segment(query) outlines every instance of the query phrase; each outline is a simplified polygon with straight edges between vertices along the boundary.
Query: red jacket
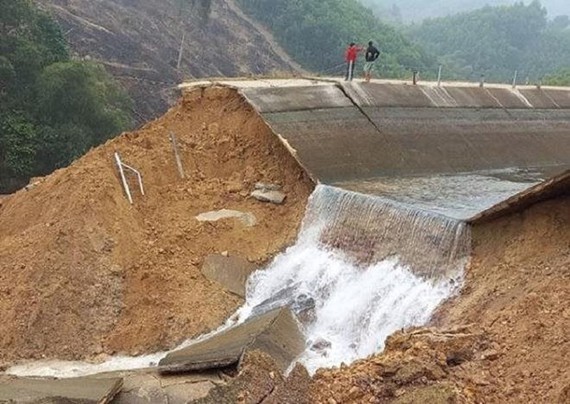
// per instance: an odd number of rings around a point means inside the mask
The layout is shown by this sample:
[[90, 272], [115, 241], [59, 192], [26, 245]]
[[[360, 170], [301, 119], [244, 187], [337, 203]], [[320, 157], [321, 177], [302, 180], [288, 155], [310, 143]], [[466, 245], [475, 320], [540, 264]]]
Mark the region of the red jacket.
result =
[[356, 46], [350, 46], [346, 49], [345, 56], [345, 60], [348, 62], [355, 62], [357, 58], [358, 54], [358, 52], [363, 50], [363, 48], [355, 45]]

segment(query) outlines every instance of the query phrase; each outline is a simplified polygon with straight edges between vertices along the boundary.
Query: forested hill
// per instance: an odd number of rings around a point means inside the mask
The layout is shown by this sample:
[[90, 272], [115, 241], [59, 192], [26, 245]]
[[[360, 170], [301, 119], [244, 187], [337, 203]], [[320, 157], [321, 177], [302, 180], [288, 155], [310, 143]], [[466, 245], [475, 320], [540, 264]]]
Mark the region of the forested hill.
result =
[[73, 60], [59, 26], [45, 13], [38, 10], [30, 0], [0, 0], [0, 94], [0, 194], [12, 191], [26, 184], [30, 177], [48, 174], [55, 169], [65, 166], [91, 148], [131, 127], [131, 100], [106, 72], [102, 66], [91, 62]]
[[271, 29], [275, 37], [290, 55], [310, 70], [325, 74], [340, 74], [343, 69], [343, 51], [349, 42], [365, 44], [371, 39], [378, 44], [382, 54], [379, 72], [383, 77], [395, 77], [407, 75], [411, 69], [427, 70], [435, 68], [437, 62], [419, 47], [411, 43], [401, 32], [377, 19], [371, 11], [355, 0], [237, 0], [242, 9]]
[[[277, 49], [265, 33], [257, 30], [256, 26], [250, 23], [232, 0], [44, 0], [34, 0], [56, 18], [63, 31], [75, 57], [94, 60], [104, 64], [107, 70], [113, 74], [128, 91], [135, 102], [136, 119], [139, 124], [162, 114], [174, 100], [172, 91], [182, 80], [194, 78], [267, 74], [272, 71], [290, 72], [296, 67]], [[183, 35], [184, 41], [179, 64], [178, 60]]]
[[[381, 17], [388, 20], [400, 22], [418, 21], [428, 18], [442, 17], [463, 12], [467, 12], [487, 6], [495, 6], [512, 5], [517, 2], [519, 3], [523, 0], [359, 0], [364, 4], [370, 7]], [[570, 0], [541, 0], [541, 4], [546, 8], [550, 17], [554, 17], [560, 15], [570, 15]], [[533, 0], [524, 0], [524, 3], [528, 5]]]
[[503, 82], [511, 80], [516, 69], [521, 80], [528, 78], [532, 81], [537, 81], [565, 67], [570, 66], [570, 21], [566, 18], [547, 19], [547, 12], [539, 3], [534, 2], [526, 6], [521, 3], [512, 6], [494, 7], [486, 7], [475, 11], [442, 18], [426, 20], [421, 24], [409, 28], [409, 35], [422, 47], [439, 58], [443, 65], [448, 78], [456, 78], [477, 80], [482, 73], [490, 80]]

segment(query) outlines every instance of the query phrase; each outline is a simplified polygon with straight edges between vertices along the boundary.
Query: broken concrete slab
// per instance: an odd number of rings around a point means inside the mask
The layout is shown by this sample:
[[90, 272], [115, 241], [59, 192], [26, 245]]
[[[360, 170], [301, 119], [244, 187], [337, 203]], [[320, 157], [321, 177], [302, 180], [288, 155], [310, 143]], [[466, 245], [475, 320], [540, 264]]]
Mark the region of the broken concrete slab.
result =
[[284, 372], [293, 360], [304, 350], [305, 342], [297, 321], [288, 309], [277, 309], [215, 334], [186, 348], [168, 354], [159, 364], [159, 371], [164, 373], [181, 372], [192, 370], [197, 370], [219, 368], [237, 363], [246, 351], [257, 349], [267, 353], [275, 360], [280, 370]]
[[212, 211], [203, 213], [196, 216], [196, 219], [201, 222], [215, 222], [219, 220], [228, 219], [230, 218], [237, 219], [241, 222], [248, 227], [254, 227], [257, 223], [257, 218], [252, 213], [248, 212], [243, 212], [235, 210], [221, 209], [223, 210]]
[[251, 193], [252, 197], [262, 202], [269, 202], [275, 204], [282, 204], [286, 198], [285, 194], [279, 191], [271, 190], [256, 190]]
[[245, 297], [246, 287], [247, 280], [250, 274], [256, 270], [256, 266], [245, 259], [235, 256], [213, 254], [206, 257], [201, 270], [202, 274], [207, 278], [220, 284], [229, 291], [243, 298]]
[[220, 385], [210, 391], [207, 397], [197, 400], [195, 404], [224, 404], [247, 403], [265, 403], [264, 399], [270, 395], [277, 387], [283, 384], [283, 378], [274, 360], [268, 354], [258, 351], [253, 351], [245, 353], [237, 369], [237, 374], [224, 385]]
[[255, 190], [270, 191], [279, 191], [281, 188], [281, 186], [277, 184], [274, 184], [268, 183], [259, 182], [255, 184]]
[[0, 379], [0, 402], [26, 403], [39, 402], [59, 402], [80, 403], [84, 404], [95, 403], [100, 404], [109, 403], [117, 394], [121, 389], [123, 380], [119, 378], [100, 379], [89, 377], [61, 379], [23, 378], [8, 377]]
[[[112, 402], [114, 404], [184, 404], [207, 396], [211, 389], [217, 385], [224, 383], [220, 375], [216, 372], [203, 372], [179, 375], [172, 375], [166, 376], [157, 374], [155, 370], [144, 370], [142, 371], [115, 372], [119, 375], [124, 378], [123, 388], [117, 395]], [[102, 374], [94, 376], [104, 378], [109, 375]]]

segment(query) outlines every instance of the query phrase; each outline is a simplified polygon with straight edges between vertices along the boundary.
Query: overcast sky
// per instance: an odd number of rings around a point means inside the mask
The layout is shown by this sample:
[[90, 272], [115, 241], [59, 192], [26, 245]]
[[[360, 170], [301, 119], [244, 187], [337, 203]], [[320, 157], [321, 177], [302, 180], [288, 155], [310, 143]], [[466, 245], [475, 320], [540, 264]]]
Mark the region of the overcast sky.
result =
[[[400, 10], [402, 16], [405, 21], [418, 20], [429, 17], [433, 17], [457, 13], [457, 12], [468, 11], [488, 5], [502, 5], [515, 3], [518, 0], [360, 0], [366, 4], [377, 3], [388, 9], [396, 4]], [[570, 15], [570, 0], [542, 0], [541, 2], [547, 9], [550, 17], [561, 15]], [[526, 5], [533, 0], [525, 0]]]

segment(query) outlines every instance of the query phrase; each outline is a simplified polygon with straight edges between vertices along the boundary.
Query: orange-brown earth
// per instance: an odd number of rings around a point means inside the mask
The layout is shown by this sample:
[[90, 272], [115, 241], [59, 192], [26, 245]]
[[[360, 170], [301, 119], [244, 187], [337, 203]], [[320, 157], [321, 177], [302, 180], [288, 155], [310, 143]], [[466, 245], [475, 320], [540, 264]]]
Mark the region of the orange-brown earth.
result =
[[421, 328], [397, 333], [389, 338], [383, 353], [339, 369], [321, 370], [314, 376], [311, 400], [317, 403], [506, 403], [570, 403], [570, 278], [570, 197], [564, 197], [535, 205], [524, 212], [473, 227], [474, 248], [472, 261], [466, 275], [465, 286], [460, 295], [444, 304], [436, 315], [431, 328]]
[[[134, 354], [169, 348], [185, 339], [218, 327], [241, 303], [239, 299], [203, 277], [200, 272], [201, 261], [210, 253], [229, 251], [261, 264], [295, 239], [312, 183], [258, 116], [234, 90], [217, 88], [189, 92], [180, 103], [161, 118], [132, 133], [125, 134], [92, 151], [69, 167], [55, 172], [29, 191], [23, 190], [4, 200], [0, 206], [0, 318], [3, 322], [0, 337], [0, 362], [39, 358], [78, 359], [119, 352]], [[135, 203], [131, 206], [123, 194], [113, 156], [117, 150], [124, 162], [140, 170], [144, 178], [145, 196], [141, 195], [131, 177]], [[210, 223], [195, 220], [196, 214], [224, 208], [254, 213], [258, 221], [257, 226], [247, 227], [238, 220], [231, 219]], [[288, 197], [281, 206], [258, 202], [248, 196], [257, 181], [280, 184]], [[179, 178], [168, 136], [171, 132], [177, 135], [187, 179]]]

